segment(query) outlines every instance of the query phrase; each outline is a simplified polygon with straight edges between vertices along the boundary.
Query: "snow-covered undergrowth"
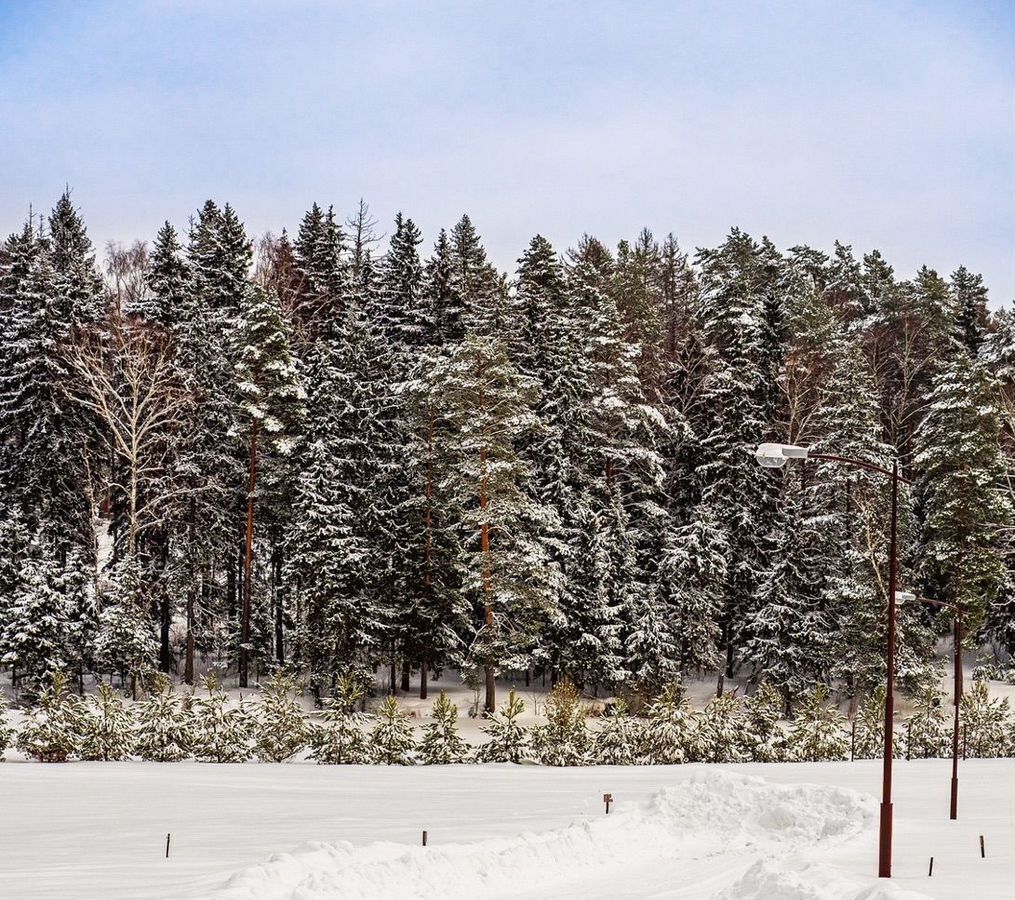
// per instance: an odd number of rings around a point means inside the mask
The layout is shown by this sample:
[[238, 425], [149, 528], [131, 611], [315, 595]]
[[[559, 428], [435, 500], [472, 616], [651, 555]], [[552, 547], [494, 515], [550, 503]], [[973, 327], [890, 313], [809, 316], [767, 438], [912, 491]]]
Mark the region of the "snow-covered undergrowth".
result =
[[[309, 844], [236, 873], [215, 900], [410, 900], [439, 897], [443, 900], [473, 900], [565, 885], [596, 870], [664, 861], [672, 867], [674, 862], [748, 852], [776, 860], [812, 847], [845, 840], [873, 827], [876, 811], [873, 799], [849, 789], [811, 784], [777, 785], [752, 776], [704, 771], [659, 793], [649, 803], [622, 805], [612, 815], [577, 821], [561, 829], [474, 842], [425, 847], [385, 842], [356, 847], [346, 842]], [[728, 900], [831, 900], [858, 894], [823, 893], [821, 883], [807, 884], [805, 871], [769, 867], [750, 871], [722, 896]], [[770, 892], [778, 881], [791, 892]]]

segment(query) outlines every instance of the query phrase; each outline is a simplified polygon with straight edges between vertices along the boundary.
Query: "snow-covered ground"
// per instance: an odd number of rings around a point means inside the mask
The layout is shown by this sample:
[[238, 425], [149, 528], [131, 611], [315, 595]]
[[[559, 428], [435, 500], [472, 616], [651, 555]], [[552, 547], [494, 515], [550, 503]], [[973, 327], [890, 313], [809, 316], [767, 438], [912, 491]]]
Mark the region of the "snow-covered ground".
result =
[[[896, 764], [895, 877], [890, 885], [874, 877], [880, 762], [804, 764], [559, 769], [505, 765], [394, 768], [248, 764], [244, 765], [109, 763], [41, 764], [10, 762], [0, 765], [0, 896], [6, 900], [133, 900], [203, 898], [222, 900], [399, 900], [403, 898], [535, 900], [710, 898], [726, 900], [911, 900], [990, 900], [1010, 897], [1015, 877], [1015, 760], [972, 760], [962, 763], [960, 820], [947, 820], [948, 761], [922, 760]], [[606, 818], [602, 793], [612, 792], [618, 803]], [[165, 860], [165, 833], [172, 832], [171, 857]], [[979, 856], [979, 834], [985, 835], [987, 858]], [[422, 829], [429, 832], [428, 848], [419, 847]], [[926, 875], [933, 854], [934, 876]]]

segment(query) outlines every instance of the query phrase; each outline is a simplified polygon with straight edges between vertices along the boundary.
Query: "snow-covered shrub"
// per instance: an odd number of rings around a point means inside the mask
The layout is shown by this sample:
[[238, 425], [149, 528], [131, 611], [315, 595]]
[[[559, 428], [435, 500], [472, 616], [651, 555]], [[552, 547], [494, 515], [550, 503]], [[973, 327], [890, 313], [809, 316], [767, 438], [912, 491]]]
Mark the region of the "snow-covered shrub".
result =
[[719, 763], [724, 762], [742, 762], [748, 758], [745, 742], [746, 723], [740, 702], [732, 692], [727, 692], [711, 699], [702, 712], [697, 716], [691, 744], [694, 761]]
[[604, 765], [627, 765], [640, 764], [644, 761], [642, 757], [642, 750], [644, 739], [640, 723], [628, 713], [626, 701], [620, 699], [615, 703], [613, 715], [605, 718], [594, 740], [593, 755], [596, 763]]
[[538, 727], [534, 734], [534, 745], [539, 761], [545, 765], [560, 766], [577, 766], [587, 764], [589, 759], [590, 743], [585, 720], [586, 713], [577, 690], [569, 680], [562, 680], [552, 690], [545, 703], [545, 713], [548, 720], [547, 725]]
[[335, 696], [325, 699], [321, 723], [311, 730], [311, 758], [322, 764], [362, 764], [370, 761], [370, 752], [364, 727], [368, 717], [355, 708], [362, 698], [364, 692], [359, 680], [347, 673], [339, 676]]
[[647, 709], [647, 721], [644, 731], [644, 753], [651, 764], [674, 764], [684, 762], [688, 755], [687, 751], [693, 728], [694, 718], [685, 699], [682, 684], [673, 681]]
[[258, 758], [266, 762], [283, 762], [290, 759], [306, 747], [309, 737], [308, 719], [297, 698], [298, 685], [292, 677], [277, 672], [263, 687], [251, 717], [255, 751]]
[[243, 706], [229, 707], [225, 693], [221, 691], [215, 678], [209, 675], [203, 681], [208, 696], [193, 696], [191, 703], [193, 721], [194, 755], [198, 761], [224, 763], [243, 762], [251, 757], [248, 715]]
[[804, 700], [792, 725], [787, 743], [791, 758], [800, 761], [817, 761], [840, 760], [848, 757], [849, 744], [844, 728], [846, 720], [828, 700], [829, 695], [827, 687], [819, 684]]
[[933, 685], [926, 685], [918, 691], [913, 700], [914, 711], [907, 721], [907, 742], [906, 753], [913, 758], [942, 757], [950, 754], [953, 726], [948, 720], [947, 710], [953, 710], [952, 704], [945, 703], [943, 694]]
[[134, 749], [133, 717], [121, 698], [108, 683], [102, 682], [97, 695], [91, 696], [83, 706], [79, 723], [80, 735], [80, 757], [85, 760], [112, 761], [122, 760], [130, 756]]
[[984, 758], [1004, 756], [1011, 752], [1013, 724], [1011, 720], [1009, 698], [991, 698], [987, 682], [974, 680], [963, 695], [960, 706], [960, 712], [966, 756]]
[[0, 762], [4, 761], [4, 755], [12, 740], [14, 732], [8, 718], [8, 709], [6, 699], [1, 691], [0, 693]]
[[420, 761], [428, 765], [460, 763], [465, 761], [469, 748], [458, 732], [457, 724], [458, 710], [456, 706], [442, 691], [433, 705], [432, 714], [432, 721], [425, 726], [423, 738], [420, 745]]
[[412, 727], [405, 713], [400, 710], [394, 697], [388, 695], [375, 715], [376, 723], [370, 735], [371, 754], [374, 762], [390, 765], [412, 765], [414, 761], [414, 754], [416, 743]]
[[161, 673], [150, 681], [149, 696], [134, 706], [135, 734], [135, 751], [143, 761], [170, 762], [182, 760], [190, 755], [194, 742], [193, 724], [188, 699], [176, 693], [169, 678]]
[[531, 753], [531, 737], [529, 731], [520, 724], [519, 717], [524, 710], [524, 702], [512, 688], [505, 704], [495, 713], [491, 715], [481, 730], [490, 738], [477, 752], [477, 759], [482, 762], [506, 762], [519, 763]]
[[17, 747], [26, 755], [43, 762], [63, 762], [80, 752], [81, 704], [79, 698], [67, 692], [67, 678], [61, 671], [53, 672], [52, 682], [39, 696], [37, 705], [28, 713], [20, 728], [17, 739]]
[[763, 682], [754, 693], [746, 698], [744, 704], [745, 734], [745, 747], [751, 760], [759, 762], [773, 762], [781, 760], [784, 753], [784, 735], [778, 724], [784, 705], [782, 696], [769, 682]]

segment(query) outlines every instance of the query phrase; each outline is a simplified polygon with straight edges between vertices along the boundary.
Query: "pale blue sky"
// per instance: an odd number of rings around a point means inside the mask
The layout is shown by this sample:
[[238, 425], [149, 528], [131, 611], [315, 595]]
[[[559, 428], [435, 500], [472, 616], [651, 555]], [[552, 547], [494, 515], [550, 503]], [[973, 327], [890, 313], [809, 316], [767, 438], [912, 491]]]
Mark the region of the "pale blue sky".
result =
[[304, 209], [315, 200], [349, 212], [362, 195], [384, 226], [399, 208], [416, 219], [429, 241], [468, 210], [498, 265], [510, 268], [533, 233], [543, 232], [562, 250], [587, 230], [612, 243], [646, 225], [660, 234], [673, 230], [686, 247], [715, 244], [735, 224], [786, 247], [803, 241], [827, 249], [837, 237], [862, 252], [879, 246], [904, 276], [925, 262], [947, 273], [961, 262], [985, 275], [995, 303], [1015, 298], [1015, 75], [1015, 5], [1009, 0], [924, 3], [858, 2], [599, 2], [403, 3], [162, 0], [0, 1], [0, 229], [14, 230], [31, 204], [48, 208], [68, 182], [97, 242], [151, 236], [165, 217], [181, 226], [207, 196], [234, 204], [252, 233], [296, 226]]

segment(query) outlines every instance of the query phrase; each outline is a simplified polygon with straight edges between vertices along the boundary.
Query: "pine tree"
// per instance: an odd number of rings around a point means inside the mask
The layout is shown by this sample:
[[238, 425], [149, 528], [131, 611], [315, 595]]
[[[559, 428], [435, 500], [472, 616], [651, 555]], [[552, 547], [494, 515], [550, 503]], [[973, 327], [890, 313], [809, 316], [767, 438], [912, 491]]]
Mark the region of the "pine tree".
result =
[[40, 693], [36, 706], [28, 712], [19, 729], [16, 745], [21, 752], [41, 762], [64, 762], [80, 753], [81, 715], [81, 701], [67, 691], [67, 677], [59, 670], [52, 674], [51, 684]]
[[191, 702], [193, 729], [193, 754], [199, 762], [231, 763], [249, 760], [251, 754], [249, 720], [246, 710], [242, 706], [230, 707], [225, 693], [221, 691], [215, 678], [209, 675], [204, 678], [204, 686], [208, 696], [194, 696]]
[[594, 758], [596, 763], [602, 765], [625, 765], [640, 764], [642, 760], [642, 749], [644, 741], [641, 727], [636, 719], [629, 714], [626, 703], [621, 699], [616, 702], [612, 715], [604, 719], [594, 739]]
[[236, 337], [236, 377], [241, 413], [245, 423], [249, 449], [249, 471], [243, 596], [239, 640], [239, 687], [247, 687], [251, 638], [254, 520], [258, 481], [259, 437], [268, 449], [286, 456], [292, 449], [291, 423], [305, 397], [289, 347], [288, 333], [282, 320], [278, 296], [255, 286], [246, 291], [241, 302], [239, 327]]
[[307, 717], [298, 701], [298, 685], [292, 677], [277, 673], [261, 687], [257, 703], [251, 717], [255, 753], [262, 762], [284, 762], [291, 759], [308, 745], [309, 727]]
[[491, 713], [495, 707], [495, 672], [500, 668], [523, 668], [534, 630], [553, 595], [544, 563], [546, 554], [540, 539], [545, 514], [523, 490], [530, 472], [517, 453], [518, 442], [538, 424], [532, 410], [536, 398], [533, 384], [515, 371], [498, 341], [472, 334], [435, 368], [432, 378], [445, 403], [442, 441], [446, 451], [440, 488], [461, 513], [461, 567], [464, 591], [479, 611], [470, 653], [472, 658], [484, 667], [486, 675], [485, 709]]
[[913, 697], [913, 714], [907, 719], [907, 753], [914, 758], [941, 757], [949, 755], [952, 741], [952, 727], [945, 710], [943, 695], [935, 685], [928, 683]]
[[784, 748], [784, 735], [778, 723], [785, 704], [783, 696], [771, 685], [766, 682], [759, 685], [756, 691], [745, 699], [744, 708], [745, 724], [744, 728], [745, 744], [751, 760], [758, 762], [777, 762], [782, 760]]
[[966, 756], [976, 758], [987, 758], [1004, 756], [1012, 752], [1012, 721], [1009, 697], [991, 697], [986, 681], [974, 680], [969, 689], [962, 695], [960, 718], [963, 728], [964, 752]]
[[815, 762], [845, 759], [848, 753], [848, 743], [844, 728], [845, 720], [839, 713], [836, 707], [828, 702], [828, 689], [821, 683], [804, 697], [786, 740], [788, 753], [792, 760]]
[[672, 682], [646, 709], [647, 721], [644, 732], [646, 758], [652, 764], [675, 764], [684, 762], [692, 748], [691, 737], [693, 726], [693, 715], [689, 708], [682, 685], [678, 682]]
[[487, 762], [506, 762], [519, 763], [528, 757], [531, 750], [531, 734], [518, 720], [524, 709], [524, 701], [511, 689], [507, 700], [498, 711], [488, 717], [482, 730], [490, 739], [480, 747], [477, 756], [478, 761]]
[[419, 748], [420, 763], [431, 765], [437, 765], [465, 762], [469, 751], [468, 746], [458, 733], [457, 726], [458, 708], [442, 691], [433, 705], [432, 714], [433, 721], [425, 726]]
[[321, 764], [362, 764], [370, 761], [370, 749], [364, 727], [367, 716], [357, 711], [356, 706], [363, 698], [363, 688], [354, 677], [344, 672], [338, 679], [335, 695], [325, 700], [321, 724], [313, 729], [311, 740], [312, 746], [311, 757]]
[[591, 743], [585, 720], [586, 713], [577, 690], [573, 684], [566, 679], [557, 683], [547, 698], [544, 707], [549, 724], [537, 728], [532, 739], [540, 762], [545, 765], [560, 766], [575, 766], [587, 764], [591, 753]]
[[190, 698], [181, 696], [174, 691], [171, 679], [159, 672], [150, 684], [148, 696], [133, 708], [136, 725], [134, 744], [135, 751], [142, 760], [154, 762], [174, 762], [190, 757], [194, 743], [193, 721], [189, 706]]
[[743, 762], [749, 758], [745, 746], [746, 723], [744, 713], [740, 703], [732, 692], [725, 692], [720, 696], [712, 698], [696, 719], [692, 742], [695, 760], [706, 762]]
[[411, 726], [406, 715], [400, 710], [394, 697], [389, 695], [385, 699], [375, 717], [376, 723], [370, 735], [370, 746], [374, 762], [387, 765], [411, 765], [415, 762], [416, 740]]
[[80, 757], [85, 760], [116, 761], [128, 758], [134, 751], [133, 719], [122, 700], [108, 683], [100, 682], [98, 694], [91, 696], [81, 712], [80, 730], [81, 736]]
[[[884, 752], [885, 730], [884, 726], [886, 690], [883, 685], [870, 692], [859, 708], [855, 718], [855, 733], [854, 756], [859, 759], [867, 759], [882, 758]], [[902, 750], [898, 735], [893, 735], [893, 749]]]

